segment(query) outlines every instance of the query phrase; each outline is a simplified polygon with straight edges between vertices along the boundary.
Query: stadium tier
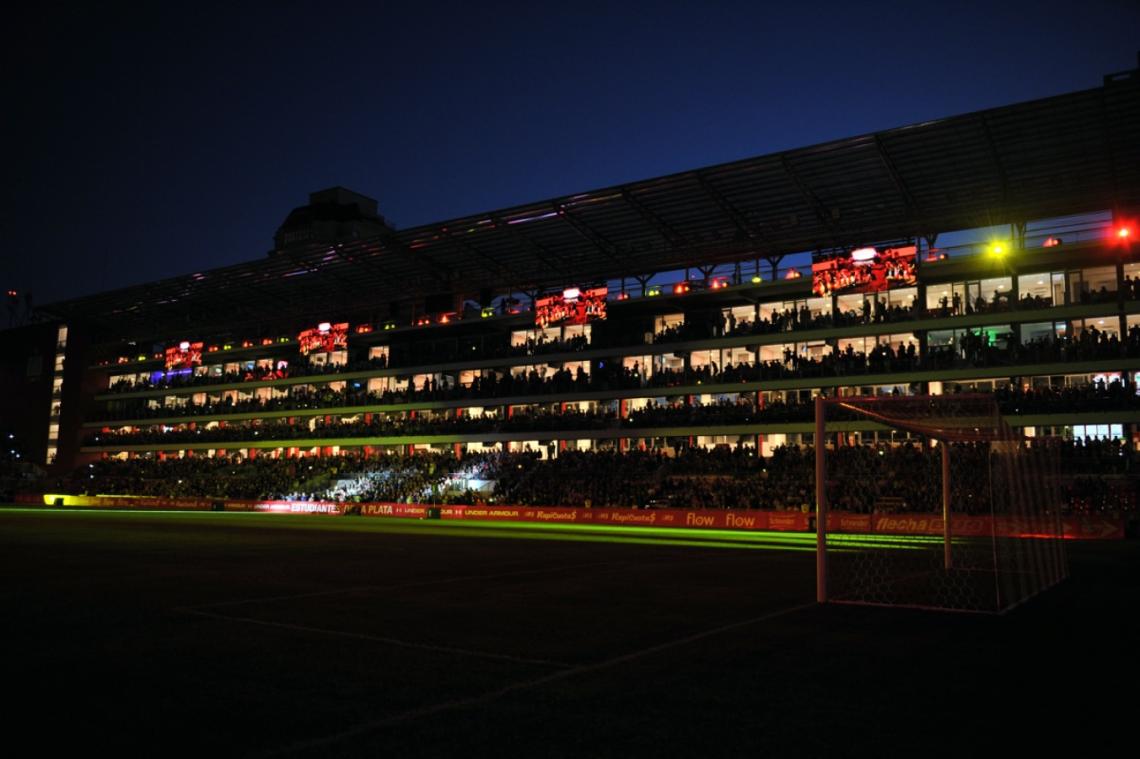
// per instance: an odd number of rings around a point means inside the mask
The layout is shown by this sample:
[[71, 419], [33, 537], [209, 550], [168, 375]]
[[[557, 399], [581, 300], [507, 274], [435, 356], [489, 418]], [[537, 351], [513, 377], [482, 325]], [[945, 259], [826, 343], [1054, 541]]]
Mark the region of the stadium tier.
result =
[[[48, 463], [56, 486], [78, 493], [649, 507], [807, 509], [813, 489], [814, 397], [989, 394], [1010, 428], [1063, 450], [1067, 510], [1135, 515], [1140, 411], [1140, 79], [1135, 71], [1107, 77], [1102, 87], [403, 230], [392, 228], [370, 198], [339, 188], [316, 193], [278, 229], [273, 251], [258, 261], [58, 303], [39, 310], [51, 320], [24, 330], [37, 356], [37, 392], [21, 400], [39, 416], [29, 457]], [[921, 435], [841, 412], [829, 421], [827, 445], [858, 474], [891, 482], [891, 487], [837, 494], [851, 513], [907, 511], [938, 455]]]

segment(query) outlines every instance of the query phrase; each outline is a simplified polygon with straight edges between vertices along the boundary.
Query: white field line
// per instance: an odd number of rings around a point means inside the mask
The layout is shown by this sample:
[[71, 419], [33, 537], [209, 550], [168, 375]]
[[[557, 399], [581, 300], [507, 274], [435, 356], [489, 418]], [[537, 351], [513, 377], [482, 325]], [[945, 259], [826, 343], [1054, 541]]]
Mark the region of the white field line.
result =
[[297, 742], [258, 754], [266, 757], [286, 755], [314, 748], [326, 747], [373, 731], [449, 711], [487, 704], [509, 694], [532, 689], [574, 677], [604, 670], [727, 632], [792, 614], [817, 605], [813, 602], [784, 608], [753, 618], [724, 625], [608, 659], [601, 662], [565, 669], [537, 678], [511, 682], [490, 691], [470, 697], [450, 700], [401, 712], [382, 719], [362, 722], [340, 731], [324, 736]]
[[245, 598], [175, 608], [176, 612], [194, 612], [202, 610], [251, 604], [293, 600], [325, 596], [341, 595], [364, 591], [386, 591], [425, 587], [455, 583], [548, 573], [571, 569], [617, 564], [621, 562], [593, 562], [587, 563], [477, 575], [471, 575], [388, 585], [366, 585], [296, 594]]
[[214, 619], [308, 633], [373, 642], [391, 646], [477, 658], [508, 661], [518, 663], [565, 668], [573, 666], [569, 663], [540, 659], [522, 657], [506, 654], [468, 649], [450, 646], [411, 642], [389, 637], [315, 627], [297, 624], [226, 615], [196, 610], [183, 610], [189, 614]]

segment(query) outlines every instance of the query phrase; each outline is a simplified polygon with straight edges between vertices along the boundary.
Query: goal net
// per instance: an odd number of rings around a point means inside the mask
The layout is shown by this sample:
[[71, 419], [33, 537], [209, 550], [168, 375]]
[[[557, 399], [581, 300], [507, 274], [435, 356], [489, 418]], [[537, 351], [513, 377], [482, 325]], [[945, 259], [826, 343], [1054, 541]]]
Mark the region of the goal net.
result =
[[996, 613], [1005, 611], [1062, 580], [1067, 574], [1061, 522], [1057, 450], [1048, 440], [1027, 438], [1004, 422], [991, 395], [820, 398], [816, 402], [816, 501], [818, 598], [825, 601]]

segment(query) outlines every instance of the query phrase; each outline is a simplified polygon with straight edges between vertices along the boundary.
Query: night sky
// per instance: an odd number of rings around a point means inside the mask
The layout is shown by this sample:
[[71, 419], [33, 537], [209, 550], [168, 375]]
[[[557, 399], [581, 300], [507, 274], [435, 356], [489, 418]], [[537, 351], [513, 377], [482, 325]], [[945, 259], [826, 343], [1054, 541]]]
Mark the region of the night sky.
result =
[[1070, 2], [930, 3], [631, 3], [287, 3], [233, 9], [200, 3], [30, 9], [7, 17], [3, 54], [5, 164], [0, 232], [0, 286], [33, 291], [37, 304], [260, 257], [270, 249], [277, 225], [314, 190], [340, 184], [378, 199], [382, 213], [399, 228], [1099, 85], [1104, 74], [1134, 68], [1140, 43], [1140, 3], [1106, 0]]

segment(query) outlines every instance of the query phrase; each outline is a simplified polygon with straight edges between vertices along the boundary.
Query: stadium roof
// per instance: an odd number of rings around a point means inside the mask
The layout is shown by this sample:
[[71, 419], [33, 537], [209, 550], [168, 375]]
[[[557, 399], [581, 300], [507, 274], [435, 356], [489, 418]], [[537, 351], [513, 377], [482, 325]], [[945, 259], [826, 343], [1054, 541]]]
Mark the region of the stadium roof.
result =
[[51, 304], [40, 310], [69, 321], [89, 322], [107, 337], [150, 337], [223, 318], [229, 323], [268, 322], [267, 305], [284, 314], [349, 312], [438, 293], [526, 291], [742, 259], [902, 239], [930, 233], [1108, 209], [1140, 207], [1140, 71], [1107, 76], [1103, 87], [913, 125], [419, 226], [352, 243], [322, 246]]

